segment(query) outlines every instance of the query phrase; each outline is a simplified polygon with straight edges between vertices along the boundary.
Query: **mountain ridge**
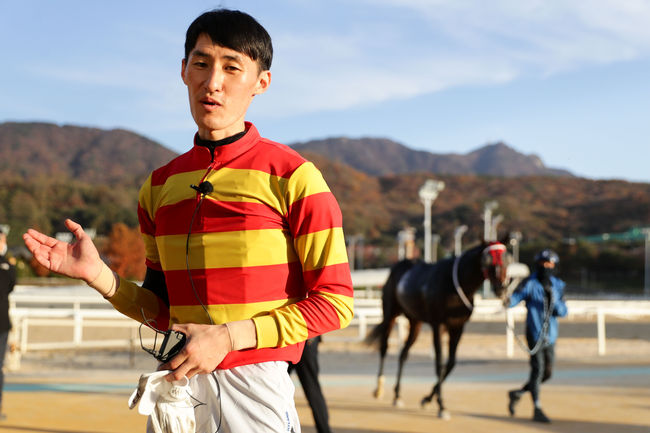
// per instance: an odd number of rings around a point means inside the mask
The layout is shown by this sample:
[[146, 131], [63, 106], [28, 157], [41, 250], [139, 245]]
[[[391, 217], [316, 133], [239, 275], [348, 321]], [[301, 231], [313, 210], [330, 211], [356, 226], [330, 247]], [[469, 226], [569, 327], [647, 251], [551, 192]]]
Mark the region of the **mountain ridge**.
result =
[[525, 155], [501, 141], [485, 145], [465, 154], [455, 153], [435, 153], [422, 150], [416, 150], [390, 139], [365, 137], [356, 139], [344, 137], [333, 137], [294, 143], [290, 146], [300, 152], [308, 152], [320, 154], [336, 161], [344, 163], [367, 174], [376, 176], [420, 172], [429, 172], [435, 174], [459, 175], [470, 174], [511, 177], [522, 176], [574, 176], [567, 170], [546, 167], [539, 156], [533, 154]]

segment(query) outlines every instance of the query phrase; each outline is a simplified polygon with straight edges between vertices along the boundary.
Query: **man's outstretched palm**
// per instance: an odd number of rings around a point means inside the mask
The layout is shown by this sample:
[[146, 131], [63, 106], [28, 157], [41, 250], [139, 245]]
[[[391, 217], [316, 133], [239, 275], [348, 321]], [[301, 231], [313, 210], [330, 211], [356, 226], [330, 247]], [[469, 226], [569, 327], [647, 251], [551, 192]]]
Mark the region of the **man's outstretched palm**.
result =
[[100, 272], [102, 264], [98, 251], [89, 236], [85, 234], [81, 226], [68, 218], [64, 223], [75, 237], [75, 241], [71, 243], [60, 241], [32, 229], [28, 230], [23, 236], [24, 243], [38, 262], [45, 267], [53, 272], [73, 278], [80, 278], [87, 282], [92, 281]]

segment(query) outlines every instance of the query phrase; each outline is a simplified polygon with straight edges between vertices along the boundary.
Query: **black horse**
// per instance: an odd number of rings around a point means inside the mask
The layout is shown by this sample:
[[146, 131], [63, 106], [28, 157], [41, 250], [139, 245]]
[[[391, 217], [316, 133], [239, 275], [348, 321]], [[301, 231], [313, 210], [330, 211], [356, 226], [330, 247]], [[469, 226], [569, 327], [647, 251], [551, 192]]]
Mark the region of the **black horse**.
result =
[[[409, 350], [417, 338], [423, 321], [432, 326], [437, 381], [430, 394], [422, 399], [422, 407], [429, 403], [437, 393], [440, 418], [450, 417], [444, 408], [441, 392], [441, 385], [453, 368], [456, 360], [455, 355], [465, 324], [472, 315], [474, 294], [486, 278], [490, 281], [496, 294], [500, 297], [505, 287], [507, 260], [506, 246], [501, 242], [484, 243], [469, 250], [457, 257], [448, 258], [432, 264], [425, 263], [421, 261], [404, 260], [397, 263], [392, 267], [387, 281], [382, 290], [383, 321], [373, 329], [366, 339], [367, 344], [380, 340], [380, 360], [377, 385], [374, 396], [379, 399], [383, 394], [384, 377], [383, 373], [385, 356], [387, 351], [389, 334], [398, 316], [403, 313], [409, 321], [409, 333], [399, 358], [394, 405], [401, 405], [400, 396], [400, 382], [403, 366], [407, 358]], [[446, 329], [449, 335], [448, 361], [443, 367], [441, 351], [441, 334]]]

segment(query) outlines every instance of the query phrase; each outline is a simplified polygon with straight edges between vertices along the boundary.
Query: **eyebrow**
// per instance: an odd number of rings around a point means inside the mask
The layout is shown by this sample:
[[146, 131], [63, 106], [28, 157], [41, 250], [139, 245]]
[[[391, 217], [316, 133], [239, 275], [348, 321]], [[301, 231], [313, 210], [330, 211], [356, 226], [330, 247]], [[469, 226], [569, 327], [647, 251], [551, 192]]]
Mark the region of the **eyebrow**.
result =
[[[212, 55], [199, 50], [194, 50], [189, 56], [193, 56], [205, 58], [213, 58], [213, 56]], [[224, 60], [236, 61], [241, 63], [243, 61], [242, 60], [241, 56], [235, 55], [224, 55], [220, 58]]]

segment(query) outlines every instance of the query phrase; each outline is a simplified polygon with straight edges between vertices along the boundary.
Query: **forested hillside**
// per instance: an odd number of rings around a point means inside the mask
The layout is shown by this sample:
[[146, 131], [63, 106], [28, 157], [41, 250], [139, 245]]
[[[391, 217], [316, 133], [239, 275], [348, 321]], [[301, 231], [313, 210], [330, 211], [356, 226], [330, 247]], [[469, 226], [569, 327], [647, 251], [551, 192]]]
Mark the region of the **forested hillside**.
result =
[[[453, 229], [464, 224], [470, 228], [463, 238], [466, 243], [478, 242], [483, 232], [482, 214], [485, 201], [496, 200], [499, 205], [495, 212], [504, 216], [498, 232], [521, 231], [524, 241], [522, 247], [544, 245], [571, 245], [565, 240], [593, 234], [623, 232], [633, 227], [650, 226], [650, 184], [610, 180], [593, 180], [568, 176], [505, 176], [470, 174], [461, 175], [437, 174], [425, 171], [395, 174], [372, 175], [335, 160], [336, 154], [326, 157], [321, 154], [303, 151], [321, 170], [340, 203], [346, 235], [363, 235], [367, 265], [385, 266], [395, 259], [397, 232], [407, 226], [416, 227], [418, 242], [421, 247], [423, 207], [418, 198], [418, 190], [428, 177], [443, 180], [446, 186], [434, 203], [432, 211], [433, 231], [441, 236], [441, 253], [453, 250]], [[132, 228], [137, 226], [136, 207], [139, 186], [151, 170], [172, 158], [175, 154], [154, 142], [126, 131], [111, 131], [41, 124], [1, 124], [0, 129], [0, 224], [11, 225], [10, 245], [21, 244], [20, 235], [30, 226], [51, 233], [64, 230], [63, 220], [69, 216], [87, 227], [96, 228], [100, 237], [112, 233], [114, 239], [130, 239], [122, 226], [115, 235], [115, 224], [123, 223]], [[599, 267], [616, 264], [618, 270], [623, 266], [642, 267], [642, 244], [617, 246], [615, 254], [630, 254], [631, 259], [610, 259]], [[596, 259], [597, 252], [581, 252], [581, 256]]]

